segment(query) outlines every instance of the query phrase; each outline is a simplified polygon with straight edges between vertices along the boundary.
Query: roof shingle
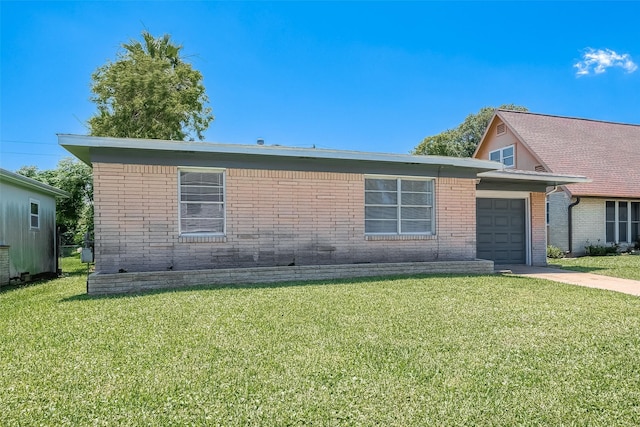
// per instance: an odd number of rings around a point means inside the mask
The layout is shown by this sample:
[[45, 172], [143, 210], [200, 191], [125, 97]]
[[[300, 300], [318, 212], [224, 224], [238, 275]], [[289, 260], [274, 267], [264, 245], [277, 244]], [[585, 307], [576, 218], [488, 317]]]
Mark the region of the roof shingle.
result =
[[532, 152], [540, 158], [546, 168], [554, 173], [581, 175], [587, 176], [593, 182], [573, 184], [569, 187], [571, 195], [630, 198], [640, 198], [640, 125], [624, 124], [576, 118], [563, 117], [522, 112], [498, 110], [497, 114]]

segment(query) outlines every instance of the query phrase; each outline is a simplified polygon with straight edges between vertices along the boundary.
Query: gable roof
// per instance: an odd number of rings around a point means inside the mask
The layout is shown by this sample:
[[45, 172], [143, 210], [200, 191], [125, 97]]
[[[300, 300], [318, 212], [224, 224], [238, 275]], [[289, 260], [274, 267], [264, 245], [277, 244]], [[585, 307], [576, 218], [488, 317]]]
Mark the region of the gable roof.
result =
[[501, 119], [531, 153], [538, 158], [548, 171], [561, 174], [583, 175], [590, 178], [592, 182], [572, 184], [568, 189], [572, 195], [629, 198], [640, 198], [640, 125], [626, 124], [601, 121], [504, 110], [497, 110], [492, 122], [497, 118]]
[[31, 178], [0, 168], [0, 181], [11, 183], [17, 186], [24, 187], [28, 189], [42, 193], [55, 197], [63, 197], [67, 198], [71, 196], [69, 193]]

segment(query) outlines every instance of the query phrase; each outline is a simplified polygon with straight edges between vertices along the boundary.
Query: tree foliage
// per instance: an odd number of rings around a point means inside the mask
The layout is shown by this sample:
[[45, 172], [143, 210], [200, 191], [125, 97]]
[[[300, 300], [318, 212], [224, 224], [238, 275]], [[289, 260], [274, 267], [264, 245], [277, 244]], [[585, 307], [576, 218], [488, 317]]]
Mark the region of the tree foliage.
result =
[[[494, 114], [496, 109], [493, 107], [483, 107], [477, 113], [468, 115], [462, 123], [454, 129], [449, 129], [439, 134], [424, 138], [423, 141], [414, 148], [413, 154], [461, 157], [471, 157], [480, 142], [485, 130]], [[518, 111], [529, 111], [526, 107], [519, 106], [512, 104], [504, 104], [497, 108]]]
[[202, 81], [202, 74], [181, 58], [180, 53], [182, 46], [173, 44], [168, 34], [155, 39], [150, 33], [143, 31], [142, 36], [143, 42], [134, 40], [123, 44], [115, 62], [110, 61], [96, 70], [92, 75], [92, 100], [97, 106], [98, 112], [88, 120], [91, 135], [100, 136], [142, 138], [175, 140], [196, 139], [203, 140], [203, 133], [214, 119]]
[[93, 231], [93, 196], [92, 169], [85, 164], [71, 158], [64, 158], [58, 164], [56, 169], [46, 170], [40, 170], [34, 166], [24, 166], [15, 172], [24, 176], [35, 179], [70, 193], [70, 198], [56, 198], [56, 222], [61, 228], [64, 244], [81, 243], [84, 233]]

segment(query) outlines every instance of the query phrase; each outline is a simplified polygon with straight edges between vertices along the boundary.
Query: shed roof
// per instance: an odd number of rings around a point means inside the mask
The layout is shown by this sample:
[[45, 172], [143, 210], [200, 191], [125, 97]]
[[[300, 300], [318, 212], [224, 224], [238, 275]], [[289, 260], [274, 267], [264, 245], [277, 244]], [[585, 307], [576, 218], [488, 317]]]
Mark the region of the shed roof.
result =
[[547, 170], [560, 174], [584, 175], [590, 178], [592, 182], [584, 182], [571, 185], [568, 190], [574, 195], [605, 197], [640, 198], [640, 125], [627, 124], [576, 118], [503, 110], [498, 110], [496, 114], [531, 152], [540, 159]]
[[0, 181], [8, 182], [16, 185], [47, 194], [54, 197], [63, 197], [67, 198], [71, 195], [69, 193], [31, 178], [0, 168]]

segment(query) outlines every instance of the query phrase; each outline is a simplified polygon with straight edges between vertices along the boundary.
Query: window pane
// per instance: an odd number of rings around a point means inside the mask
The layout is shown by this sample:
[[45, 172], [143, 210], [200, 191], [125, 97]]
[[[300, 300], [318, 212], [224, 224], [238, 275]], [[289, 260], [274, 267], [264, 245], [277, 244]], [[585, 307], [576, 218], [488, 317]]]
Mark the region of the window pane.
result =
[[431, 205], [431, 193], [402, 193], [402, 205]]
[[619, 223], [619, 232], [618, 239], [619, 237], [619, 242], [627, 242], [627, 222], [623, 222]]
[[365, 219], [369, 220], [380, 219], [397, 219], [397, 208], [392, 207], [365, 206]]
[[631, 224], [631, 237], [630, 241], [633, 242], [637, 242], [640, 238], [640, 223], [636, 222]]
[[640, 203], [634, 202], [632, 203], [631, 204], [631, 220], [634, 221], [640, 221]]
[[505, 157], [503, 160], [503, 164], [506, 166], [513, 166], [514, 164], [514, 158], [512, 157]]
[[500, 161], [500, 153], [499, 151], [495, 151], [490, 153], [490, 160], [495, 161]]
[[430, 219], [431, 208], [427, 207], [401, 207], [401, 220], [412, 219]]
[[39, 204], [35, 203], [31, 203], [30, 206], [30, 210], [31, 214], [36, 215], [38, 215], [39, 211]]
[[619, 202], [618, 210], [619, 216], [619, 221], [627, 221], [628, 217], [628, 203], [626, 202]]
[[430, 232], [430, 221], [417, 221], [401, 221], [402, 233], [426, 233]]
[[615, 202], [607, 201], [606, 204], [606, 221], [615, 221]]
[[30, 220], [30, 224], [31, 228], [39, 228], [39, 219], [37, 215], [31, 215]]
[[397, 182], [395, 179], [391, 180], [385, 179], [365, 179], [365, 190], [392, 191], [397, 191]]
[[611, 243], [615, 241], [615, 223], [613, 222], [607, 222], [606, 225], [606, 241], [607, 243]]
[[502, 152], [504, 158], [505, 157], [513, 157], [514, 153], [514, 148], [512, 147], [507, 147], [509, 148], [504, 148]]
[[397, 226], [397, 221], [393, 220], [392, 221], [378, 220], [365, 220], [365, 233], [398, 233]]
[[431, 192], [431, 187], [432, 181], [421, 181], [401, 180], [401, 191], [406, 192]]
[[223, 189], [220, 187], [209, 187], [195, 186], [187, 187], [183, 186], [181, 190], [181, 201], [200, 201], [223, 202]]
[[193, 172], [184, 172], [184, 171], [180, 173], [180, 181], [182, 185], [193, 185], [216, 186], [223, 186], [222, 173]]
[[392, 193], [388, 192], [371, 192], [367, 191], [365, 194], [365, 204], [380, 204], [397, 205], [397, 193], [395, 192]]
[[191, 203], [183, 203], [181, 206], [181, 217], [184, 218], [207, 219], [224, 218], [224, 209], [222, 204], [213, 204]]

